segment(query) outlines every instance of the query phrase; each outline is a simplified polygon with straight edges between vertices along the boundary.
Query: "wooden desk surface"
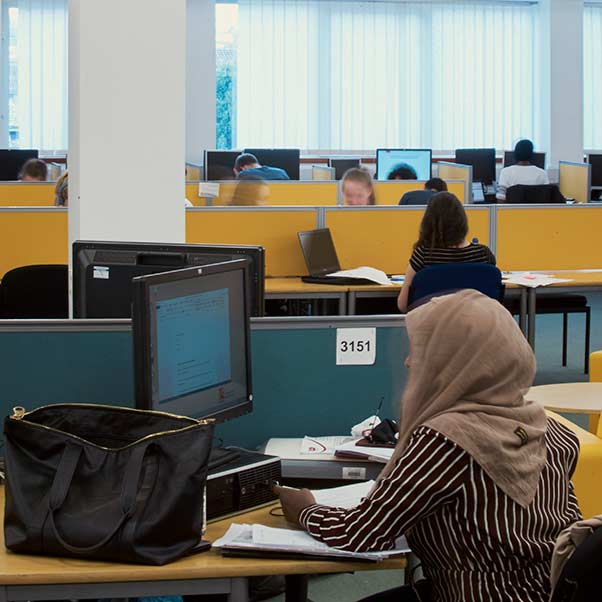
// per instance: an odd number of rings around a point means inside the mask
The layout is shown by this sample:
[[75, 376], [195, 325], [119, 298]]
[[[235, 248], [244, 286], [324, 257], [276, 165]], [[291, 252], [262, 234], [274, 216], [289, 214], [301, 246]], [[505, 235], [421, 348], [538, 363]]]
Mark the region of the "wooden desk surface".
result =
[[392, 294], [399, 294], [403, 283], [397, 282], [389, 286], [380, 285], [376, 284], [372, 285], [362, 285], [348, 286], [347, 288], [349, 292], [367, 292], [371, 293], [376, 292], [388, 292]]
[[[5, 549], [3, 532], [0, 553], [0, 585], [95, 583], [149, 581], [236, 577], [271, 575], [340, 573], [365, 570], [404, 569], [406, 562], [401, 558], [377, 563], [256, 559], [223, 557], [215, 550], [188, 557], [162, 567], [112, 563], [14, 554]], [[205, 538], [212, 542], [222, 536], [232, 522], [245, 523], [259, 523], [274, 527], [287, 527], [284, 518], [270, 516], [268, 507], [235, 517], [209, 524]], [[0, 502], [4, 507], [4, 489], [1, 487]]]
[[602, 413], [602, 383], [596, 382], [579, 382], [575, 383], [567, 383], [543, 385], [532, 387], [527, 393], [526, 398], [540, 403], [546, 408], [551, 410], [563, 412], [584, 413], [590, 414], [595, 413]]
[[559, 278], [570, 279], [570, 282], [553, 284], [548, 287], [543, 288], [557, 288], [579, 286], [590, 287], [602, 286], [602, 272], [576, 271], [549, 271], [551, 272], [546, 272]]
[[302, 281], [300, 277], [274, 278], [265, 278], [265, 294], [294, 294], [305, 293], [309, 294], [322, 293], [333, 293], [346, 294], [348, 287], [339, 285], [306, 283]]

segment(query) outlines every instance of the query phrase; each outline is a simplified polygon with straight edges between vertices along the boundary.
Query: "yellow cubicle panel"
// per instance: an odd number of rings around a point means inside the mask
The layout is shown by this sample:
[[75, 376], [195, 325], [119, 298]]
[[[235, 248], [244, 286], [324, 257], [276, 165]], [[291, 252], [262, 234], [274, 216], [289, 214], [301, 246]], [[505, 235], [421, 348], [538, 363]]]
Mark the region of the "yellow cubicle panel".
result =
[[16, 267], [37, 264], [66, 264], [68, 260], [68, 217], [67, 208], [52, 208], [26, 209], [0, 208], [0, 275], [4, 275], [8, 271]]
[[232, 208], [212, 208], [190, 209], [186, 214], [186, 241], [191, 243], [228, 244], [241, 245], [245, 244], [263, 246], [266, 253], [266, 275], [278, 277], [305, 275], [307, 271], [298, 240], [297, 232], [315, 229], [317, 225], [317, 210], [312, 208], [302, 209], [293, 208], [287, 209], [254, 208], [230, 207]]
[[462, 181], [464, 185], [464, 190], [463, 203], [469, 203], [472, 199], [472, 166], [446, 162], [438, 162], [438, 177], [446, 181], [456, 180], [458, 181]]
[[185, 171], [186, 181], [197, 182], [201, 180], [201, 171], [202, 169], [200, 165], [190, 163], [186, 163], [185, 167]]
[[55, 184], [50, 182], [0, 182], [0, 206], [13, 206], [17, 207], [38, 206], [53, 206], [55, 195]]
[[[425, 207], [408, 206], [394, 208], [374, 207], [327, 209], [325, 216], [326, 227], [330, 228], [342, 269], [348, 269], [363, 266], [375, 267], [389, 274], [404, 273], [417, 238]], [[478, 238], [482, 244], [489, 244], [489, 211], [485, 208], [473, 208], [467, 210], [470, 228], [469, 238]]]
[[[379, 181], [374, 183], [374, 187], [376, 199], [376, 205], [398, 205], [402, 196], [407, 192], [418, 190], [424, 190], [425, 181], [413, 180], [398, 180], [396, 181]], [[447, 181], [448, 191], [457, 196], [462, 203], [466, 203], [465, 183], [462, 181]]]
[[[269, 181], [265, 183], [269, 190], [265, 196], [267, 205], [272, 206], [336, 206], [338, 199], [338, 182], [288, 181]], [[212, 199], [212, 206], [222, 206], [229, 205], [235, 201], [236, 191], [239, 182], [219, 182], [220, 188], [218, 197]]]
[[185, 193], [186, 198], [195, 206], [206, 206], [206, 199], [199, 197], [199, 182], [186, 182]]
[[496, 251], [498, 264], [502, 270], [546, 270], [602, 268], [602, 247], [598, 241], [602, 230], [602, 207], [574, 205], [553, 207], [514, 207], [501, 205], [496, 207], [497, 217], [497, 238]]
[[590, 177], [591, 171], [591, 167], [589, 163], [576, 163], [561, 161], [559, 163], [559, 189], [565, 198], [573, 199], [578, 203], [587, 203], [590, 199], [590, 186], [591, 182]]

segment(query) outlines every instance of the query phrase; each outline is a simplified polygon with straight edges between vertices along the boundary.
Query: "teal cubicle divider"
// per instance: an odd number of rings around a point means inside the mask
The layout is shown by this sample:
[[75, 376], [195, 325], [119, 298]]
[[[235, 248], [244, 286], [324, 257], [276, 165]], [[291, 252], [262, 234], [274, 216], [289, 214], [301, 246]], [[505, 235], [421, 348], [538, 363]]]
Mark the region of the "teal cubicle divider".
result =
[[[254, 408], [252, 413], [218, 426], [217, 435], [227, 444], [255, 448], [270, 437], [300, 437], [304, 435], [346, 434], [351, 425], [373, 413], [384, 397], [381, 415], [396, 417], [405, 375], [403, 363], [408, 348], [403, 319], [399, 317], [368, 317], [314, 318], [263, 318], [252, 321], [252, 344]], [[132, 406], [134, 398], [131, 330], [129, 321], [4, 321], [0, 322], [0, 364], [2, 368], [2, 382], [0, 390], [0, 413], [5, 417], [17, 404], [29, 409], [52, 403], [79, 402]], [[377, 335], [376, 360], [373, 366], [336, 366], [336, 328], [376, 327]]]

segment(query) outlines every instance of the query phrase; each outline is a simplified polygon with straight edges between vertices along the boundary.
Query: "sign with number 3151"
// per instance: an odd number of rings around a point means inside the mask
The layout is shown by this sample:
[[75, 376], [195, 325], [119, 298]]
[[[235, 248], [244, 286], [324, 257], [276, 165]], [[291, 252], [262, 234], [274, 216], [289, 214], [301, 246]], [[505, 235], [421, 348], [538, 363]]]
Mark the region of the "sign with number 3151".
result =
[[376, 357], [376, 328], [352, 328], [348, 329], [340, 328], [337, 330], [336, 345], [337, 343], [336, 359], [336, 365], [374, 365]]

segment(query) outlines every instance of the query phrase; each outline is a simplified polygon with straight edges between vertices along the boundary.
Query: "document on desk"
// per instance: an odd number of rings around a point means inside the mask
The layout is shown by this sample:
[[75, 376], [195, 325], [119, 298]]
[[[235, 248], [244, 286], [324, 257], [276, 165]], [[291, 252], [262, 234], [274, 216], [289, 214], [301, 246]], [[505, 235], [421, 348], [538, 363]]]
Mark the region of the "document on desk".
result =
[[205, 197], [214, 198], [219, 196], [220, 190], [220, 184], [215, 182], [200, 182], [199, 184], [198, 197]]
[[361, 503], [362, 499], [366, 497], [374, 484], [374, 480], [370, 480], [364, 482], [332, 488], [312, 491], [317, 504], [333, 507], [349, 509], [357, 506]]
[[384, 272], [375, 268], [363, 266], [358, 268], [334, 272], [327, 275], [330, 277], [353, 278], [370, 280], [380, 285], [387, 286], [391, 286], [392, 284], [390, 280]]
[[527, 272], [522, 273], [511, 273], [507, 276], [504, 276], [502, 280], [504, 284], [514, 284], [529, 288], [534, 288], [551, 285], [557, 283], [571, 282], [571, 279], [565, 279], [556, 277], [556, 276], [544, 274], [534, 274]]
[[356, 445], [358, 440], [353, 440], [337, 447], [335, 451], [335, 456], [345, 458], [361, 458], [379, 462], [385, 463], [392, 457], [395, 448], [383, 447], [378, 447], [360, 446]]
[[327, 454], [333, 455], [337, 447], [351, 440], [351, 437], [347, 436], [329, 436], [319, 437], [305, 436], [302, 440], [300, 453], [304, 455]]
[[397, 540], [395, 549], [388, 551], [358, 553], [336, 549], [316, 540], [304, 531], [266, 527], [262, 525], [232, 524], [224, 536], [213, 543], [214, 547], [226, 550], [254, 551], [271, 553], [300, 554], [312, 557], [325, 557], [329, 558], [378, 561], [410, 552], [404, 537]]

